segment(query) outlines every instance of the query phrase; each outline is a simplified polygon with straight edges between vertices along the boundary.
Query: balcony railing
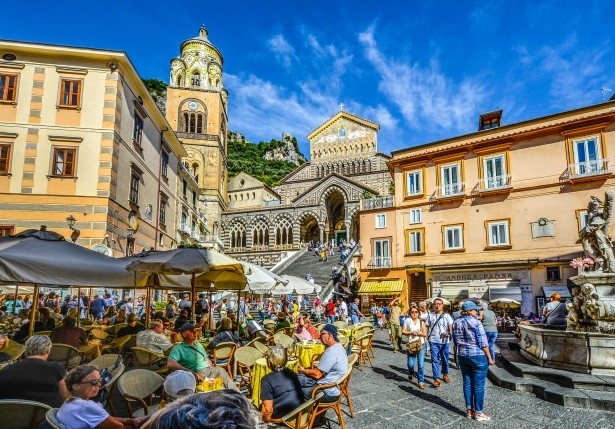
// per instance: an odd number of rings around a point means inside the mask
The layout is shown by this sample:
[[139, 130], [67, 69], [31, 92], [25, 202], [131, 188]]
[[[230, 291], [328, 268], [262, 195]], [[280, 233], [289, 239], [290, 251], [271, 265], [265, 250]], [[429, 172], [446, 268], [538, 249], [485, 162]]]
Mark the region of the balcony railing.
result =
[[180, 226], [179, 231], [183, 233], [190, 234], [191, 234], [192, 230], [189, 224], [185, 223], [181, 223]]
[[372, 258], [368, 265], [368, 268], [391, 268], [391, 257], [374, 257], [376, 258]]
[[436, 198], [440, 199], [444, 199], [448, 198], [461, 196], [465, 195], [465, 184], [461, 183], [457, 183], [451, 184], [441, 186], [436, 189]]
[[393, 196], [387, 196], [385, 197], [374, 198], [366, 199], [361, 199], [361, 210], [369, 210], [393, 207], [394, 203]]
[[603, 159], [598, 159], [590, 161], [578, 163], [570, 164], [568, 166], [568, 176], [573, 179], [575, 178], [606, 174], [610, 174], [611, 172], [609, 165], [610, 159], [607, 158]]
[[512, 179], [511, 175], [502, 175], [500, 176], [496, 176], [482, 179], [479, 183], [479, 191], [487, 191], [503, 189], [511, 188], [511, 183]]
[[200, 242], [201, 240], [201, 235], [196, 231], [191, 231], [190, 235], [192, 239], [193, 239]]

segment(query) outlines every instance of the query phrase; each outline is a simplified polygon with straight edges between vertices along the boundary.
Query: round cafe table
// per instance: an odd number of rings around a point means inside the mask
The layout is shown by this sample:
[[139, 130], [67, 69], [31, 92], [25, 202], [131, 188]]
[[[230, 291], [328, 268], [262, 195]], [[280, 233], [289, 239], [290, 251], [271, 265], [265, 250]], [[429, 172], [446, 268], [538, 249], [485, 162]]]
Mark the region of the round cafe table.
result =
[[294, 347], [294, 352], [297, 358], [300, 365], [305, 368], [311, 368], [311, 361], [313, 356], [324, 352], [325, 348], [323, 344], [319, 342], [305, 344], [297, 342]]
[[[259, 408], [261, 403], [260, 396], [260, 391], [261, 381], [263, 377], [271, 372], [267, 364], [266, 358], [260, 358], [255, 361], [253, 369], [252, 379], [251, 383], [252, 391], [252, 400], [255, 406]], [[297, 372], [298, 362], [296, 359], [287, 361], [286, 367], [290, 369], [295, 372]]]

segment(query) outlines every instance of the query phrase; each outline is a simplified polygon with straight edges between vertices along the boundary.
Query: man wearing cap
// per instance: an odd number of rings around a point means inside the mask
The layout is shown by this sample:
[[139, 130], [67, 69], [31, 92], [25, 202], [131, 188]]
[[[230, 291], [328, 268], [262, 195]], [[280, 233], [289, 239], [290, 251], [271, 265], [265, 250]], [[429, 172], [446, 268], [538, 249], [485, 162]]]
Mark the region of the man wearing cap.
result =
[[164, 382], [164, 391], [167, 403], [194, 393], [196, 389], [196, 379], [192, 373], [188, 371], [178, 370], [168, 375]]
[[208, 358], [207, 353], [203, 347], [197, 340], [197, 335], [194, 324], [187, 323], [180, 327], [178, 331], [182, 337], [183, 341], [172, 349], [168, 359], [167, 365], [170, 370], [182, 370], [191, 372], [199, 383], [204, 377], [221, 378], [225, 387], [239, 391], [232, 379], [224, 369], [219, 367], [214, 367]]
[[485, 389], [485, 381], [489, 365], [493, 366], [494, 362], [490, 352], [489, 345], [484, 329], [478, 318], [478, 313], [482, 308], [472, 301], [465, 301], [462, 306], [462, 317], [453, 322], [452, 333], [454, 348], [454, 355], [463, 377], [463, 385], [466, 408], [466, 416], [479, 421], [487, 421], [491, 418], [483, 412]]
[[[342, 345], [338, 342], [338, 331], [336, 326], [331, 324], [326, 324], [321, 330], [320, 335], [320, 339], [325, 347], [325, 351], [321, 356], [317, 368], [310, 369], [299, 366], [298, 371], [299, 377], [306, 399], [309, 399], [316, 385], [327, 384], [335, 382], [344, 375], [348, 368], [348, 361], [346, 351]], [[324, 395], [321, 401], [327, 403], [336, 401], [340, 394], [339, 390], [336, 386], [324, 389]]]

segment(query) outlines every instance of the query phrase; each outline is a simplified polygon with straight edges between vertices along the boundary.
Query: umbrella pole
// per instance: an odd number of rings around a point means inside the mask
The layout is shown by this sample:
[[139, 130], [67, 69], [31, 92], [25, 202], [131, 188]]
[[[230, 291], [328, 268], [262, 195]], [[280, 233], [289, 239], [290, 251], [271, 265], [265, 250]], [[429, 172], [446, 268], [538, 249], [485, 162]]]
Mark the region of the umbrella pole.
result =
[[14, 302], [12, 312], [13, 316], [15, 316], [17, 308], [18, 297], [19, 285], [19, 284], [14, 285], [16, 286], [14, 298]]
[[81, 289], [82, 288], [78, 287], [77, 302], [78, 303], [77, 310], [77, 326], [80, 326], [81, 312]]
[[196, 294], [196, 289], [195, 274], [193, 273], [191, 277], [191, 301], [192, 309], [191, 318], [195, 317], [196, 303], [196, 298], [195, 300]]
[[150, 312], [151, 296], [152, 288], [146, 288], [145, 307], [145, 323], [147, 328], [149, 328], [150, 320]]
[[[33, 300], [31, 308], [30, 320], [29, 331], [29, 336], [32, 336], [34, 334], [35, 322], [36, 314], [38, 310], [38, 298]], [[34, 284], [34, 296], [38, 297], [38, 284]]]

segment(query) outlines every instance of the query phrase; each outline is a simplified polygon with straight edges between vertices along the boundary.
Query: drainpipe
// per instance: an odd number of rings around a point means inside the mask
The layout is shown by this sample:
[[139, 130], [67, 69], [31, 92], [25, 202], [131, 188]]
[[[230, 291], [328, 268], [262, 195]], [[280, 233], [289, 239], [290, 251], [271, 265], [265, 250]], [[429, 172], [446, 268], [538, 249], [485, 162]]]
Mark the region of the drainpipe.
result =
[[160, 131], [160, 145], [158, 171], [158, 178], [157, 185], [158, 183], [157, 194], [157, 207], [156, 214], [154, 220], [155, 229], [154, 250], [157, 250], [159, 239], [159, 230], [160, 208], [161, 196], [160, 198], [161, 188], [161, 168], [162, 156], [164, 149], [163, 140], [163, 136], [164, 132], [168, 131], [168, 127]]

